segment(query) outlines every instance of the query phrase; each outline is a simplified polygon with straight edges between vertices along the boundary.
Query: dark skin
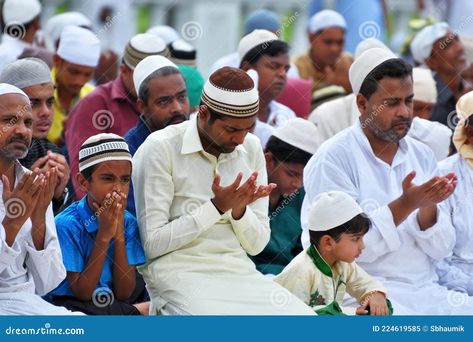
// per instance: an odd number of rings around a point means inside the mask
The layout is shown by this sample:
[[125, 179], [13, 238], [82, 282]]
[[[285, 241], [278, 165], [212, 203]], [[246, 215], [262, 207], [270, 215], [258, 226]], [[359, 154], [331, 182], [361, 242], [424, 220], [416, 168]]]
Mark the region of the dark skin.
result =
[[[368, 139], [374, 154], [390, 166], [399, 147], [399, 141], [407, 134], [412, 120], [413, 106], [413, 89], [411, 76], [399, 79], [385, 77], [378, 82], [378, 89], [368, 99], [359, 93], [356, 99], [361, 115], [360, 119], [363, 131]], [[441, 177], [434, 177], [422, 184], [416, 186], [413, 182], [416, 173], [412, 170], [405, 178], [402, 183], [403, 192], [401, 196], [389, 204], [396, 227], [402, 223], [414, 210], [419, 209], [417, 219], [421, 230], [426, 230], [432, 227], [437, 221], [437, 204], [449, 197], [455, 189], [457, 181], [455, 174], [451, 173]], [[372, 122], [377, 131], [367, 123]], [[385, 136], [389, 136], [391, 140], [387, 140]]]
[[[256, 116], [241, 118], [226, 116], [222, 119], [218, 119], [214, 122], [210, 122], [210, 113], [205, 105], [201, 105], [199, 109], [197, 126], [202, 145], [204, 150], [216, 158], [222, 153], [230, 153], [234, 151], [237, 146], [243, 143], [246, 136], [254, 127], [256, 120]], [[212, 201], [217, 209], [222, 213], [231, 210], [232, 217], [237, 220], [243, 216], [246, 210], [246, 206], [261, 198], [268, 196], [276, 186], [275, 184], [261, 185], [257, 185], [258, 172], [254, 171], [247, 180], [242, 183], [243, 174], [239, 173], [233, 183], [225, 188], [220, 185], [221, 176], [216, 174], [212, 186], [212, 190], [214, 194]]]
[[113, 281], [113, 290], [115, 297], [119, 300], [126, 300], [131, 294], [135, 287], [135, 267], [128, 264], [124, 232], [124, 213], [131, 174], [131, 164], [127, 161], [106, 161], [99, 164], [92, 174], [91, 179], [87, 180], [82, 174], [76, 175], [82, 191], [88, 192], [87, 203], [92, 210], [98, 214], [99, 226], [90, 259], [82, 272], [68, 272], [67, 278], [74, 294], [82, 301], [90, 301], [100, 278], [110, 242], [114, 240]]

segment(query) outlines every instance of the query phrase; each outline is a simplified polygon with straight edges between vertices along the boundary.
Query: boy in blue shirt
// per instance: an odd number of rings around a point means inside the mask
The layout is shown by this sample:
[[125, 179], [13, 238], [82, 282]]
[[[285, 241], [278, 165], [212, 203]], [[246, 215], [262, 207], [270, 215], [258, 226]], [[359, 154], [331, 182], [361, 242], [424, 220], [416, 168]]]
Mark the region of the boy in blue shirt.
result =
[[148, 314], [149, 302], [136, 304], [138, 298], [145, 293], [143, 282], [137, 282], [135, 266], [146, 262], [140, 239], [136, 220], [125, 208], [131, 174], [131, 155], [124, 139], [118, 135], [105, 133], [92, 136], [83, 143], [79, 152], [79, 172], [77, 179], [83, 191], [87, 193], [81, 200], [72, 204], [56, 217], [56, 225], [64, 263], [68, 277], [51, 293], [54, 304], [64, 306], [73, 311], [80, 311], [92, 315], [131, 315]]

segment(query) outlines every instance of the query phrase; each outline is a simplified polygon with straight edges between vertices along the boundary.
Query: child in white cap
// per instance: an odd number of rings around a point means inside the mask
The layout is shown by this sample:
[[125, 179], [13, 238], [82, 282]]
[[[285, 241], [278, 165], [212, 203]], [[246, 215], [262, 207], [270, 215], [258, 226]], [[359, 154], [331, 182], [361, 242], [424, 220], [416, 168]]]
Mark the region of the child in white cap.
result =
[[[313, 201], [310, 213], [309, 224], [311, 246], [297, 256], [274, 280], [286, 288], [311, 307], [320, 315], [342, 315], [347, 314], [370, 315], [387, 315], [393, 312], [390, 302], [386, 298], [386, 290], [382, 284], [370, 276], [354, 262], [364, 248], [363, 237], [371, 227], [371, 220], [363, 214], [361, 207], [346, 193], [338, 191], [330, 191], [318, 195]], [[352, 308], [342, 308], [340, 304], [346, 292], [354, 297], [360, 304], [356, 311]]]

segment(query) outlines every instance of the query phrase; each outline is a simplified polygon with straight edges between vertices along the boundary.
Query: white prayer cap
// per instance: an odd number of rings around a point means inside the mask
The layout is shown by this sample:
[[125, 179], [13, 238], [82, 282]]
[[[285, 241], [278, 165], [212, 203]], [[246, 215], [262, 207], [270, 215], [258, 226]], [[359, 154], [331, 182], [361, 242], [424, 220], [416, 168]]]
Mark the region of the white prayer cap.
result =
[[346, 22], [342, 15], [336, 11], [330, 10], [322, 10], [313, 15], [310, 19], [309, 24], [309, 33], [316, 33], [324, 29], [332, 27], [341, 28], [345, 30], [347, 26]]
[[278, 36], [272, 32], [265, 30], [255, 30], [248, 34], [241, 39], [239, 43], [238, 50], [239, 57], [241, 62], [247, 53], [254, 48], [270, 41], [279, 40]]
[[347, 222], [363, 212], [362, 208], [357, 203], [352, 197], [345, 193], [340, 191], [328, 191], [320, 194], [316, 196], [311, 205], [309, 217], [309, 230], [318, 232], [327, 231], [337, 227]]
[[165, 25], [159, 25], [150, 28], [145, 32], [152, 34], [161, 38], [166, 44], [167, 45], [176, 40], [180, 38], [180, 37], [177, 31], [173, 28], [169, 26]]
[[7, 83], [15, 86], [21, 89], [35, 85], [47, 83], [53, 83], [50, 70], [46, 63], [40, 59], [32, 57], [28, 58], [20, 59], [6, 65], [3, 69], [0, 75], [0, 83]]
[[368, 74], [372, 71], [378, 66], [384, 62], [390, 59], [396, 59], [397, 57], [392, 51], [388, 49], [378, 48], [373, 48], [366, 51], [359, 56], [350, 67], [349, 72], [349, 78], [353, 91], [355, 95], [359, 93], [360, 88]]
[[382, 48], [390, 50], [384, 43], [379, 40], [375, 38], [369, 38], [362, 40], [357, 46], [355, 50], [354, 57], [354, 59], [356, 59], [364, 52], [372, 48]]
[[135, 89], [138, 94], [140, 87], [142, 83], [149, 75], [158, 70], [169, 66], [178, 69], [176, 65], [171, 61], [165, 57], [158, 55], [152, 55], [154, 56], [149, 56], [145, 58], [140, 62], [136, 66], [133, 73], [133, 78]]
[[100, 56], [100, 41], [93, 32], [85, 28], [74, 26], [66, 26], [60, 36], [59, 46], [57, 52], [60, 57], [68, 62], [79, 65], [93, 67], [97, 66]]
[[126, 65], [133, 70], [137, 65], [141, 61], [145, 58], [152, 55], [161, 55], [165, 57], [169, 57], [169, 51], [166, 45], [162, 39], [156, 36], [149, 33], [142, 33], [136, 35], [130, 39], [126, 46], [124, 51], [123, 60]]
[[204, 85], [201, 100], [208, 108], [219, 114], [236, 117], [249, 117], [257, 114], [259, 107], [259, 97], [257, 87], [250, 75], [241, 69], [229, 67], [224, 67], [215, 71], [209, 78]]
[[29, 102], [29, 97], [20, 89], [17, 87], [10, 84], [4, 83], [0, 83], [0, 97], [1, 95], [12, 94], [17, 94], [25, 96], [28, 100]]
[[5, 0], [3, 7], [3, 18], [5, 25], [10, 25], [14, 23], [25, 24], [31, 22], [34, 18], [40, 14], [41, 10], [41, 3], [37, 0]]
[[433, 77], [430, 69], [415, 67], [413, 70], [413, 80], [414, 96], [414, 100], [421, 101], [427, 103], [435, 104], [437, 101], [437, 92], [436, 83]]
[[47, 22], [45, 26], [45, 33], [46, 43], [49, 50], [54, 51], [56, 50], [56, 44], [59, 39], [61, 34], [65, 27], [70, 25], [75, 26], [85, 27], [92, 28], [92, 23], [86, 16], [79, 12], [66, 12], [54, 16], [50, 18]]
[[320, 145], [319, 134], [315, 124], [305, 119], [299, 118], [288, 119], [283, 125], [274, 130], [272, 135], [284, 142], [311, 154], [315, 154], [315, 153]]
[[450, 30], [448, 24], [445, 22], [440, 22], [425, 27], [416, 34], [410, 45], [411, 52], [415, 61], [419, 63], [423, 63], [431, 55], [432, 51], [433, 44], [439, 39], [445, 36]]

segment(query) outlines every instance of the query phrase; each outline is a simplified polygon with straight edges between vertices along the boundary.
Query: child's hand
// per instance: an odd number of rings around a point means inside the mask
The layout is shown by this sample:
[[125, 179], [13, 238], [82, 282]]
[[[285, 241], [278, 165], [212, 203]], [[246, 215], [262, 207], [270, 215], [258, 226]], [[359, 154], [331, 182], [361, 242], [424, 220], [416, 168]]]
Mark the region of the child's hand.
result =
[[121, 197], [121, 201], [122, 205], [118, 213], [117, 220], [118, 220], [117, 224], [117, 228], [115, 236], [115, 240], [120, 239], [124, 240], [124, 213], [126, 208], [126, 204], [127, 196], [122, 192], [114, 192], [116, 193]]
[[102, 206], [99, 206], [95, 201], [93, 204], [95, 210], [98, 214], [99, 226], [99, 234], [101, 238], [108, 240], [114, 238], [117, 232], [117, 228], [119, 221], [119, 216], [123, 206], [120, 195], [116, 192], [112, 192], [107, 194], [104, 199]]
[[[357, 315], [388, 315], [388, 309], [386, 301], [386, 297], [384, 293], [380, 292], [375, 292], [368, 295], [357, 309], [356, 312]], [[370, 309], [368, 313], [367, 308], [369, 306]]]

